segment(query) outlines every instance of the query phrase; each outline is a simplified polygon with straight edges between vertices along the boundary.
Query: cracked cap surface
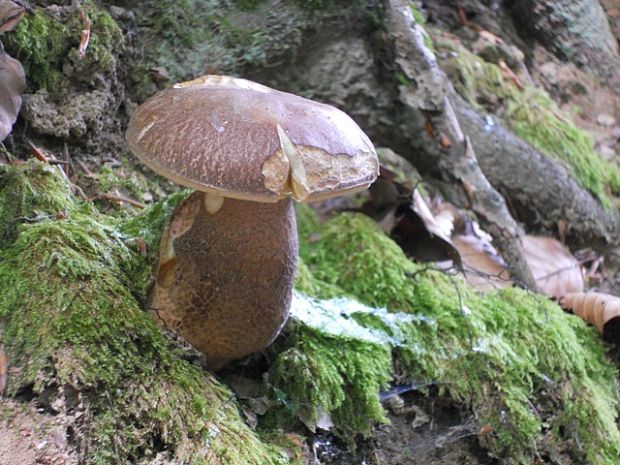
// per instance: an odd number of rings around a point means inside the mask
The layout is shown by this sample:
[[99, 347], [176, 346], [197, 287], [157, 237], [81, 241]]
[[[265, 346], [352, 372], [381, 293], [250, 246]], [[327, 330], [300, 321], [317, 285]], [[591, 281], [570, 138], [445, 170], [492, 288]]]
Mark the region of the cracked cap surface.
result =
[[350, 117], [336, 108], [264, 86], [247, 80], [225, 76], [209, 75], [176, 85], [153, 96], [137, 109], [130, 121], [126, 136], [129, 147], [140, 160], [156, 172], [180, 184], [217, 195], [245, 200], [273, 202], [289, 196], [300, 202], [319, 200], [366, 188], [377, 178], [379, 165], [375, 150], [369, 139]]

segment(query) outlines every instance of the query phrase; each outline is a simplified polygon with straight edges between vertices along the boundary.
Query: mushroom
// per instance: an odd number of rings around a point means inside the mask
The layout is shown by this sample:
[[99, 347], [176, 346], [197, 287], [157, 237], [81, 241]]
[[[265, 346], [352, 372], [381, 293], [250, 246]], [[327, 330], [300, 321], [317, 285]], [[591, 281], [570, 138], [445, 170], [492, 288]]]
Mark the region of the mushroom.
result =
[[176, 208], [162, 241], [155, 282], [149, 297], [149, 305], [159, 323], [178, 332], [197, 349], [205, 354], [209, 367], [218, 369], [228, 362], [266, 348], [278, 335], [288, 316], [298, 249], [295, 216], [292, 199], [301, 202], [320, 200], [368, 188], [378, 174], [378, 162], [373, 144], [351, 118], [336, 108], [242, 79], [225, 76], [207, 75], [191, 81], [178, 84], [153, 96], [137, 109], [130, 120], [126, 136], [129, 147], [140, 160], [156, 172], [179, 184], [198, 189]]

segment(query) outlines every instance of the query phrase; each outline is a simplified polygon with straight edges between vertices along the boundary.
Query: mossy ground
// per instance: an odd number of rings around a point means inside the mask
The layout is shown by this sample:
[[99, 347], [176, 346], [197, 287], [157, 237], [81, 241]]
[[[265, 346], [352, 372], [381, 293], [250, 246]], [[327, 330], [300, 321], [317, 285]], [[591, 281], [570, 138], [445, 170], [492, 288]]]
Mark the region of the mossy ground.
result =
[[12, 395], [28, 392], [49, 402], [79, 391], [80, 402], [58, 407], [70, 418], [78, 412], [83, 419], [73, 425], [87, 444], [84, 454], [91, 463], [124, 463], [163, 453], [170, 457], [200, 463], [278, 464], [291, 462], [275, 444], [300, 444], [298, 440], [277, 432], [299, 417], [312, 426], [323, 414], [330, 414], [336, 434], [348, 439], [370, 432], [371, 424], [386, 420], [377, 392], [387, 386], [397, 365], [401, 379], [432, 381], [477, 416], [481, 425], [490, 425], [492, 430], [483, 440], [493, 453], [511, 463], [528, 463], [550, 444], [561, 445], [576, 460], [596, 465], [617, 463], [620, 456], [620, 436], [616, 423], [618, 401], [615, 372], [595, 331], [544, 298], [514, 288], [481, 296], [468, 289], [461, 279], [415, 265], [368, 217], [345, 213], [322, 225], [308, 207], [299, 209], [302, 260], [296, 286], [301, 291], [323, 298], [349, 296], [376, 308], [304, 314], [295, 306], [290, 327], [274, 348], [274, 359], [264, 383], [275, 405], [262, 423], [261, 437], [252, 431], [240, 417], [233, 394], [208, 373], [187, 361], [180, 345], [166, 338], [141, 308], [162, 230], [171, 210], [187, 193], [175, 194], [136, 218], [125, 220], [99, 215], [91, 205], [77, 202], [56, 169], [36, 162], [25, 166], [1, 167], [2, 229], [8, 232], [0, 250], [0, 283], [5, 290], [0, 305], [2, 339], [13, 368], [8, 391]]
[[[545, 298], [519, 289], [511, 289], [479, 295], [467, 287], [461, 279], [423, 268], [407, 259], [398, 246], [383, 234], [374, 222], [360, 215], [344, 213], [315, 230], [316, 220], [306, 211], [301, 218], [303, 271], [297, 285], [298, 289], [322, 297], [333, 297], [335, 288], [377, 308], [387, 307], [389, 313], [379, 310], [334, 315], [334, 324], [318, 329], [306, 321], [289, 333], [285, 349], [277, 358], [268, 377], [269, 387], [285, 408], [306, 418], [322, 413], [332, 413], [337, 431], [346, 436], [353, 429], [368, 433], [368, 420], [382, 421], [376, 390], [391, 376], [392, 365], [384, 357], [390, 347], [409, 380], [436, 382], [444, 392], [475, 412], [481, 425], [490, 425], [492, 432], [484, 440], [495, 455], [514, 463], [530, 463], [551, 444], [565, 450], [579, 463], [615, 465], [620, 459], [620, 435], [616, 422], [618, 410], [617, 371], [606, 357], [604, 347], [595, 331]], [[382, 345], [345, 335], [334, 335], [333, 326], [349, 324], [351, 319], [363, 327], [382, 333], [388, 342]], [[344, 403], [343, 393], [354, 393], [355, 403]]]
[[440, 56], [446, 57], [441, 61], [460, 95], [476, 108], [498, 114], [517, 135], [545, 154], [563, 163], [570, 171], [581, 186], [591, 191], [607, 207], [612, 206], [611, 195], [620, 196], [620, 168], [601, 158], [594, 149], [594, 141], [588, 133], [576, 127], [568, 115], [564, 114], [546, 92], [524, 83], [522, 90], [508, 78], [504, 77], [498, 65], [486, 62], [452, 40], [437, 34], [434, 38]]
[[[85, 463], [132, 463], [161, 454], [174, 461], [211, 464], [282, 464], [291, 462], [281, 449], [260, 439], [241, 419], [232, 393], [211, 375], [185, 360], [181, 347], [168, 340], [141, 307], [132, 293], [141, 294], [145, 286], [141, 281], [149, 275], [141, 267], [153, 265], [140, 252], [136, 239], [143, 240], [147, 250], [156, 250], [162, 225], [181, 194], [155, 207], [141, 218], [121, 226], [112, 218], [99, 215], [91, 205], [77, 202], [70, 196], [62, 178], [48, 166], [35, 163], [25, 166], [1, 167], [0, 185], [10, 186], [23, 194], [3, 197], [2, 229], [11, 231], [0, 250], [0, 285], [4, 292], [0, 304], [0, 325], [4, 347], [12, 367], [8, 388], [10, 396], [29, 392], [53, 409], [60, 409], [72, 423], [75, 441], [80, 444]], [[36, 206], [38, 213], [31, 222], [18, 222], [17, 231], [6, 227], [15, 219], [10, 217]]]

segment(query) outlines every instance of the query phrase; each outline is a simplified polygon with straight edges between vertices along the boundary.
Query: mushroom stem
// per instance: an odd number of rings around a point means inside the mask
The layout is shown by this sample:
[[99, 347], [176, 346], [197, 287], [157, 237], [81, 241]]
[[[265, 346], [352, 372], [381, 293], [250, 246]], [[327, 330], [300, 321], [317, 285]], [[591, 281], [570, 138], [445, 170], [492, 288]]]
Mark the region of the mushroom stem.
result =
[[224, 201], [224, 197], [214, 194], [204, 193], [204, 201], [205, 207], [208, 213], [213, 214], [217, 213], [220, 209]]
[[266, 348], [278, 335], [288, 316], [298, 249], [295, 215], [292, 201], [288, 199], [275, 203], [259, 203], [228, 198], [215, 213], [210, 213], [204, 192], [195, 192], [175, 210], [168, 229], [164, 234], [156, 282], [150, 295], [150, 305], [159, 323], [182, 334], [194, 347], [205, 354], [210, 368], [218, 369], [229, 361]]

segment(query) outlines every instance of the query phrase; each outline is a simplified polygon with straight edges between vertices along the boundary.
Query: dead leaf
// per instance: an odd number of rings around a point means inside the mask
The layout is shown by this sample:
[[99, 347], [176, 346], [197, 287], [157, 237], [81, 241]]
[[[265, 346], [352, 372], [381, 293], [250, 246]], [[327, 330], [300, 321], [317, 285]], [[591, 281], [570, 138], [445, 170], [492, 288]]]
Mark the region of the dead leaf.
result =
[[[523, 248], [526, 260], [532, 272], [540, 292], [551, 297], [558, 297], [567, 293], [584, 291], [584, 280], [580, 264], [560, 242], [552, 238], [539, 236], [524, 236], [523, 241]], [[495, 288], [509, 287], [513, 284], [509, 276], [505, 263], [491, 244], [490, 238], [484, 238], [471, 234], [455, 235], [451, 240], [458, 250], [463, 260], [465, 274], [467, 282], [478, 290], [485, 291]]]
[[3, 51], [0, 51], [0, 141], [4, 140], [11, 131], [12, 127], [16, 120], [22, 103], [22, 95], [26, 88], [25, 74], [21, 63]]
[[[473, 287], [482, 291], [513, 286], [505, 262], [493, 246], [491, 236], [480, 229], [479, 225], [450, 204], [445, 203], [439, 206], [434, 218], [439, 227], [443, 229], [445, 235], [449, 237], [461, 256], [466, 280]], [[566, 293], [583, 291], [584, 287], [583, 273], [580, 263], [563, 244], [553, 238], [538, 236], [524, 236], [523, 247], [526, 259], [532, 271], [540, 292], [552, 297], [558, 297]], [[449, 227], [453, 228], [452, 235]]]
[[571, 311], [580, 317], [588, 323], [595, 326], [605, 339], [615, 342], [620, 342], [620, 298], [609, 294], [594, 292], [580, 292], [576, 293], [570, 293], [562, 296], [559, 300], [560, 305], [565, 309]]
[[441, 133], [439, 138], [439, 142], [440, 144], [443, 149], [448, 149], [450, 148], [452, 144], [448, 136], [442, 133]]
[[87, 48], [89, 44], [91, 29], [92, 22], [84, 12], [85, 11], [80, 11], [80, 16], [82, 21], [83, 27], [81, 33], [81, 38], [78, 51], [79, 51], [79, 57], [81, 60], [85, 56]]
[[500, 288], [511, 287], [513, 284], [510, 278], [504, 261], [490, 243], [483, 239], [472, 234], [459, 234], [452, 237], [453, 243], [461, 255], [465, 277], [466, 281], [474, 288], [481, 291], [487, 291]]
[[463, 7], [458, 1], [456, 6], [457, 10], [457, 17], [459, 21], [459, 22], [462, 26], [466, 27], [470, 26], [468, 21], [467, 16]]
[[407, 255], [420, 261], [445, 261], [450, 260], [459, 269], [462, 265], [460, 255], [441, 225], [436, 220], [420, 193], [417, 189], [413, 191], [411, 204], [401, 204], [396, 211], [396, 223], [391, 235]]
[[430, 120], [426, 120], [425, 125], [425, 129], [427, 134], [432, 138], [434, 137], [434, 130], [432, 122]]
[[0, 0], [0, 33], [10, 31], [20, 22], [25, 13], [25, 9], [21, 1]]
[[493, 427], [489, 424], [485, 424], [480, 428], [479, 433], [481, 435], [485, 435], [490, 433], [493, 432]]
[[564, 244], [566, 243], [566, 235], [568, 227], [568, 223], [567, 223], [566, 219], [560, 218], [557, 223], [558, 233], [559, 240]]
[[30, 148], [31, 152], [38, 160], [43, 162], [44, 163], [49, 163], [49, 159], [48, 158], [43, 152], [40, 148], [35, 145], [31, 141], [27, 141], [27, 143]]
[[413, 200], [411, 206], [412, 208], [422, 220], [427, 229], [431, 234], [440, 238], [450, 243], [449, 235], [445, 233], [441, 225], [438, 223], [418, 189], [414, 189], [412, 197]]
[[540, 292], [551, 297], [559, 297], [569, 293], [582, 292], [584, 288], [583, 272], [579, 263], [562, 243], [553, 238], [540, 236], [528, 236], [523, 237], [523, 248], [526, 260], [531, 270]]

